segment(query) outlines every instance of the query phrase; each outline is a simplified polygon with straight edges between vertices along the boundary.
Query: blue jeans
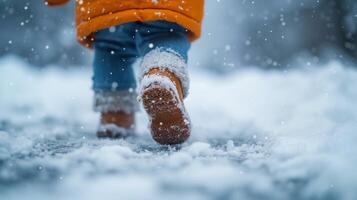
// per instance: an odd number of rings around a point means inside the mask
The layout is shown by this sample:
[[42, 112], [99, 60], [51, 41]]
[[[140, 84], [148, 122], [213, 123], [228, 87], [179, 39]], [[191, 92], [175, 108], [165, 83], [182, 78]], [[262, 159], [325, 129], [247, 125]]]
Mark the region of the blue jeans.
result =
[[95, 103], [95, 109], [101, 112], [123, 110], [128, 112], [132, 112], [136, 109], [133, 108], [136, 101], [135, 90], [137, 86], [133, 68], [134, 62], [139, 58], [144, 56], [153, 50], [158, 48], [172, 52], [175, 52], [187, 63], [187, 54], [190, 47], [190, 43], [187, 36], [187, 30], [177, 24], [165, 21], [153, 21], [149, 22], [133, 22], [124, 24], [95, 32], [94, 49], [95, 53], [93, 67], [94, 71], [93, 78], [93, 88], [96, 94]]

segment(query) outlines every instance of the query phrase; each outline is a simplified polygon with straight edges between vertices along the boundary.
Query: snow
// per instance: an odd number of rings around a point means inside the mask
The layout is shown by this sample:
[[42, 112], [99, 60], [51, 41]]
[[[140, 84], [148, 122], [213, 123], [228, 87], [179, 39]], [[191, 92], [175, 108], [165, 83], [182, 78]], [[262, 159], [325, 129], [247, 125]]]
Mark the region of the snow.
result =
[[357, 136], [356, 131], [357, 125], [357, 71], [334, 62], [327, 65], [283, 71], [266, 71], [257, 69], [241, 70], [224, 76], [220, 76], [191, 68], [191, 90], [186, 102], [193, 124], [193, 132], [189, 142], [180, 147], [161, 146], [153, 142], [147, 129], [147, 118], [142, 111], [137, 116], [139, 137], [125, 140], [98, 140], [95, 136], [99, 116], [92, 111], [91, 73], [89, 69], [78, 69], [64, 70], [52, 67], [41, 70], [30, 68], [26, 63], [15, 57], [0, 58], [0, 187], [1, 199], [183, 199], [341, 199], [352, 200], [357, 198], [357, 174], [355, 170], [357, 162]]
[[101, 124], [103, 125], [99, 125], [98, 128], [99, 131], [102, 132], [106, 133], [107, 131], [111, 132], [114, 136], [125, 137], [127, 137], [135, 134], [135, 132], [134, 127], [127, 128], [123, 128], [118, 126], [114, 124]]

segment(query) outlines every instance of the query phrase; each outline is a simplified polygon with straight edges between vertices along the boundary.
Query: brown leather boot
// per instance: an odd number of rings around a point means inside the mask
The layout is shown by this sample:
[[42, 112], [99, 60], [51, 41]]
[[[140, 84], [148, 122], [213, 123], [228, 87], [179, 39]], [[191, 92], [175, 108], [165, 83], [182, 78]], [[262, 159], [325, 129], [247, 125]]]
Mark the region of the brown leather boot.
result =
[[183, 143], [189, 138], [191, 127], [189, 118], [184, 106], [183, 99], [184, 98], [182, 86], [180, 80], [171, 72], [164, 69], [154, 68], [144, 75], [143, 81], [146, 82], [141, 95], [141, 100], [147, 113], [150, 117], [150, 121], [151, 133], [154, 140], [161, 144], [166, 144], [170, 145]]
[[101, 114], [101, 122], [97, 135], [100, 138], [124, 138], [133, 134], [135, 126], [135, 116], [134, 114], [130, 114], [123, 112], [107, 112]]

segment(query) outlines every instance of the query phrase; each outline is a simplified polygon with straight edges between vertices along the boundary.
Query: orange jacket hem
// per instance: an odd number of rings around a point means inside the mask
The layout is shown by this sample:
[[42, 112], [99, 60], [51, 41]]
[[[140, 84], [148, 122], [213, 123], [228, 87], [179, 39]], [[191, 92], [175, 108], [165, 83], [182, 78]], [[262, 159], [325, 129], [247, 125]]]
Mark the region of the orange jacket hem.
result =
[[201, 34], [201, 23], [196, 21], [192, 18], [178, 12], [165, 9], [156, 9], [132, 9], [123, 11], [119, 11], [115, 13], [104, 15], [89, 19], [88, 21], [81, 22], [77, 24], [77, 35], [79, 42], [87, 47], [91, 47], [94, 40], [93, 33], [99, 30], [126, 23], [131, 22], [139, 21], [143, 22], [148, 21], [163, 20], [176, 23], [180, 25], [188, 30], [188, 35], [191, 42], [199, 38]]

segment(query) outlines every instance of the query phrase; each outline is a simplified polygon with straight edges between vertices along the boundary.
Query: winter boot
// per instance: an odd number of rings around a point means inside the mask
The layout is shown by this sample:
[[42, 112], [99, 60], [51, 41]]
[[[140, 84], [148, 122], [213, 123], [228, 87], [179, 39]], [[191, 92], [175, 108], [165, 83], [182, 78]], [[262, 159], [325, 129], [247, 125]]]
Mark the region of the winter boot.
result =
[[161, 144], [168, 145], [184, 143], [190, 136], [191, 126], [189, 118], [184, 106], [183, 100], [184, 98], [184, 93], [181, 82], [177, 76], [167, 69], [156, 68], [152, 68], [145, 73], [141, 81], [141, 93], [139, 98], [150, 118], [150, 123], [151, 133], [154, 140]]
[[101, 113], [101, 122], [99, 128], [97, 132], [97, 136], [100, 138], [124, 138], [126, 137], [134, 134], [135, 119], [135, 115], [133, 114], [129, 114], [125, 112], [107, 112], [105, 113]]

